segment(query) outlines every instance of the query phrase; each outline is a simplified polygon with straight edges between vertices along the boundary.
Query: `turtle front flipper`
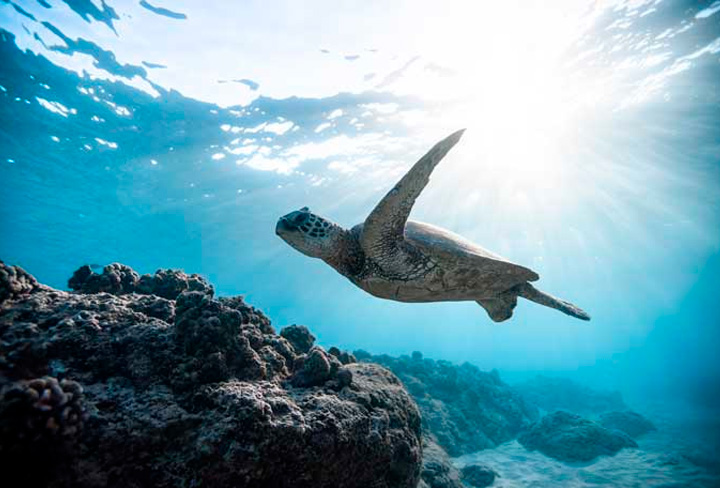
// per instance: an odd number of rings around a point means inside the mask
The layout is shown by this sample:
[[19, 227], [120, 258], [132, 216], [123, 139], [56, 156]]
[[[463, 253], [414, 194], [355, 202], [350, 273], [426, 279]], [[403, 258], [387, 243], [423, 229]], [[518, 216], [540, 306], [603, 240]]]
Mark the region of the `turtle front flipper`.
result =
[[450, 135], [438, 143], [412, 167], [409, 171], [377, 205], [364, 222], [362, 236], [360, 241], [364, 252], [367, 256], [379, 263], [388, 259], [388, 255], [396, 254], [401, 248], [399, 244], [403, 242], [405, 225], [416, 200], [429, 181], [430, 175], [436, 166], [456, 143], [461, 139], [464, 129]]

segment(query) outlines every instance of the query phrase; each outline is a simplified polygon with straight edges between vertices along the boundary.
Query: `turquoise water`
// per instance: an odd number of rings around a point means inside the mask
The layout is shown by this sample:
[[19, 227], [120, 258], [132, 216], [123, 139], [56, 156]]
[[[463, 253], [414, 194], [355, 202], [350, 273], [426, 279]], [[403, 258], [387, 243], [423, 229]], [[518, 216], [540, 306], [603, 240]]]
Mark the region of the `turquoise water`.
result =
[[[143, 273], [167, 266], [205, 275], [221, 294], [243, 294], [278, 324], [306, 323], [322, 344], [396, 355], [421, 350], [427, 356], [500, 369], [509, 379], [537, 372], [568, 375], [604, 386], [621, 388], [627, 396], [670, 395], [713, 406], [720, 404], [718, 271], [720, 262], [720, 2], [675, 1], [589, 2], [447, 4], [440, 10], [434, 2], [393, 3], [291, 2], [152, 2], [69, 0], [4, 2], [0, 2], [0, 259], [25, 268], [43, 282], [61, 289], [78, 265], [123, 262]], [[495, 325], [475, 303], [405, 304], [380, 300], [362, 292], [323, 263], [298, 254], [273, 233], [279, 216], [304, 206], [349, 228], [360, 222], [403, 173], [436, 141], [462, 126], [468, 129], [462, 141], [438, 168], [411, 217], [443, 226], [541, 274], [540, 288], [581, 305], [594, 319], [587, 324], [523, 300], [511, 321]]]

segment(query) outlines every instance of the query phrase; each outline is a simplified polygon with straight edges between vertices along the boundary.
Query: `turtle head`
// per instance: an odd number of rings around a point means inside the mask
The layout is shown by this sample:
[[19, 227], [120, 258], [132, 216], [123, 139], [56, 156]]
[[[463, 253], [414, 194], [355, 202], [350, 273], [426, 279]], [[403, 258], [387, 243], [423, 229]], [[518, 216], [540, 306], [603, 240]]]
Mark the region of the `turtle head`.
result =
[[311, 212], [306, 206], [280, 218], [276, 226], [276, 234], [291, 246], [305, 255], [322, 259], [331, 259], [337, 254], [339, 241], [345, 232], [340, 226]]

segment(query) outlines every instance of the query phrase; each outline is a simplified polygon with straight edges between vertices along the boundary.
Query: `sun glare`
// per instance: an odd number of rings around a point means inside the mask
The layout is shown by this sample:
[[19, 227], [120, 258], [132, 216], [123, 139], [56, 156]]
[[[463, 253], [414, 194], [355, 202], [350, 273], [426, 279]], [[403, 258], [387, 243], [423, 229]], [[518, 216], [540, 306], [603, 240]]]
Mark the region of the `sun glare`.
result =
[[572, 187], [561, 180], [567, 164], [574, 163], [563, 157], [562, 150], [572, 144], [578, 129], [577, 113], [587, 102], [577, 95], [592, 92], [577, 85], [577, 80], [588, 77], [571, 76], [562, 56], [578, 37], [581, 11], [562, 4], [541, 7], [524, 4], [504, 3], [500, 6], [478, 4], [476, 11], [458, 10], [452, 18], [445, 18], [433, 27], [443, 29], [432, 39], [441, 41], [429, 50], [449, 65], [445, 71], [453, 76], [431, 76], [426, 73], [413, 79], [412, 91], [426, 97], [433, 97], [440, 102], [442, 114], [437, 123], [445, 127], [467, 126], [469, 137], [465, 140], [461, 151], [462, 163], [455, 166], [458, 172], [482, 172], [488, 181], [501, 179], [518, 192], [538, 190], [564, 192]]

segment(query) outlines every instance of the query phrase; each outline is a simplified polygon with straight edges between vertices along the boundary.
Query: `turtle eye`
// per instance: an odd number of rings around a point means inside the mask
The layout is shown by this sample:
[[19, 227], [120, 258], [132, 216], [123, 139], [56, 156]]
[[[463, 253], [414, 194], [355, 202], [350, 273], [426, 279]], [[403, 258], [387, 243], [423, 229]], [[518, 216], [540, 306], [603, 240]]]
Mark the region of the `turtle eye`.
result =
[[309, 217], [308, 214], [304, 213], [300, 213], [298, 214], [292, 218], [293, 223], [297, 225], [301, 225], [307, 221]]

